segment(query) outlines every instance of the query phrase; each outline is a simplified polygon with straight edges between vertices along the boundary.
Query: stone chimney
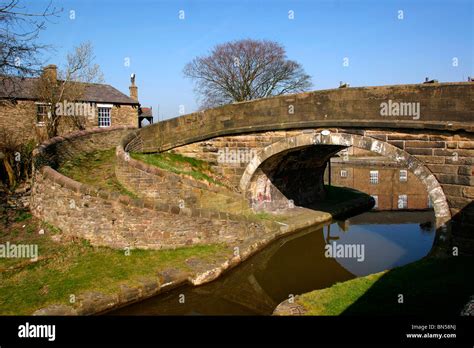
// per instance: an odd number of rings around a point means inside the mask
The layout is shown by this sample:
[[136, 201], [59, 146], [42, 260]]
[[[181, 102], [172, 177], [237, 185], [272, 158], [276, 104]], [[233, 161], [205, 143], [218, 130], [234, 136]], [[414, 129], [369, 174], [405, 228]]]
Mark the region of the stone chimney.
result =
[[52, 83], [56, 83], [57, 79], [57, 66], [53, 64], [46, 66], [43, 69], [43, 76], [44, 76]]
[[136, 85], [135, 84], [135, 75], [133, 72], [131, 75], [131, 84], [129, 88], [130, 94], [130, 98], [135, 99], [133, 100], [138, 101], [138, 89]]

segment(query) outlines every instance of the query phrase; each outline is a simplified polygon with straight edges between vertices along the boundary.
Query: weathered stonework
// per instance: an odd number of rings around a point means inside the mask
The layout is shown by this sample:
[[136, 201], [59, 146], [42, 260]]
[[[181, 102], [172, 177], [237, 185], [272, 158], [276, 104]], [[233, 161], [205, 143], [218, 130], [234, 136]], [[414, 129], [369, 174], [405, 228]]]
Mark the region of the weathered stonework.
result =
[[[19, 137], [22, 141], [31, 140], [38, 142], [47, 139], [46, 126], [37, 123], [36, 106], [35, 102], [31, 100], [19, 100], [13, 103], [8, 102], [0, 103], [0, 130], [5, 130], [14, 137]], [[137, 127], [138, 121], [138, 107], [135, 105], [120, 105], [116, 104], [111, 109], [111, 127], [120, 126]], [[71, 132], [76, 129], [69, 118], [65, 116], [60, 118], [58, 129], [58, 134], [63, 135]], [[87, 129], [92, 129], [98, 127], [98, 116], [96, 111], [94, 117], [86, 119], [85, 125]]]
[[[469, 132], [438, 131], [426, 129], [422, 134], [417, 130], [394, 131], [385, 129], [328, 128], [332, 134], [326, 138], [320, 135], [322, 128], [311, 129], [250, 133], [215, 138], [174, 148], [174, 151], [214, 163], [216, 170], [220, 172], [243, 192], [249, 190], [253, 196], [257, 195], [256, 183], [262, 174], [261, 165], [267, 160], [282, 152], [315, 144], [350, 146], [350, 154], [363, 155], [381, 155], [390, 158], [401, 166], [407, 167], [426, 187], [438, 217], [438, 224], [451, 220], [456, 226], [455, 230], [458, 243], [466, 246], [466, 250], [474, 250], [474, 234], [474, 208], [472, 202], [474, 194], [474, 173], [473, 168], [474, 150], [469, 148], [474, 141], [474, 134]], [[230, 148], [245, 151], [251, 149], [256, 151], [256, 156], [249, 162], [236, 165], [232, 163], [218, 163], [216, 156], [226, 148]], [[429, 149], [431, 154], [416, 155], [407, 144], [411, 146], [415, 145], [422, 149]], [[273, 198], [278, 197], [278, 191], [271, 188], [267, 191], [275, 191]], [[279, 199], [285, 206], [284, 200]]]
[[125, 152], [122, 143], [116, 149], [116, 159], [115, 173], [117, 178], [124, 187], [142, 197], [150, 198], [158, 202], [170, 203], [184, 207], [202, 208], [201, 203], [203, 199], [213, 199], [217, 196], [235, 200], [240, 199], [240, 195], [218, 185], [207, 182], [196, 180], [194, 178], [173, 173], [131, 158], [129, 153]]
[[233, 243], [263, 234], [265, 230], [261, 224], [228, 213], [192, 208], [182, 208], [176, 205], [168, 204], [150, 199], [135, 199], [82, 184], [64, 176], [53, 169], [58, 167], [62, 162], [80, 153], [86, 153], [99, 149], [109, 148], [130, 130], [125, 127], [117, 127], [108, 132], [101, 129], [78, 132], [66, 136], [51, 139], [35, 150], [35, 175], [31, 198], [31, 209], [33, 214], [39, 218], [47, 221], [62, 229], [64, 233], [88, 239], [94, 245], [100, 245], [118, 248], [130, 247], [155, 249], [174, 248], [187, 245], [217, 243]]
[[[281, 152], [283, 148], [295, 148], [294, 144], [285, 144], [285, 139], [292, 139], [296, 133], [302, 142], [327, 128], [333, 134], [326, 140], [319, 135], [318, 144], [334, 144], [358, 148], [377, 154], [384, 154], [404, 165], [426, 185], [433, 203], [440, 225], [450, 220], [471, 227], [455, 228], [462, 243], [474, 251], [474, 214], [472, 201], [474, 144], [474, 83], [452, 83], [353, 88], [318, 91], [232, 104], [167, 120], [140, 130], [129, 144], [134, 151], [149, 152], [172, 150], [188, 155], [194, 156], [214, 163], [218, 171], [237, 186], [241, 180], [251, 182], [253, 173], [258, 170], [263, 158], [254, 159], [249, 163], [223, 163], [218, 161], [219, 151], [230, 149], [245, 151], [252, 149], [259, 151], [272, 144], [272, 155]], [[395, 116], [382, 117], [380, 105], [390, 99], [396, 101], [416, 100], [420, 102], [420, 117]], [[289, 112], [289, 105], [294, 112]]]
[[[155, 152], [217, 137], [268, 131], [330, 127], [368, 129], [384, 129], [394, 131], [405, 129], [417, 130], [423, 134], [428, 130], [448, 131], [460, 133], [474, 131], [474, 82], [461, 83], [423, 84], [352, 88], [325, 90], [289, 95], [231, 104], [163, 121], [140, 130], [141, 150], [145, 152]], [[418, 119], [403, 116], [381, 117], [381, 104], [390, 100], [397, 101], [416, 100], [420, 102], [421, 115]], [[420, 140], [415, 132], [411, 140]], [[437, 155], [435, 149], [433, 155]]]

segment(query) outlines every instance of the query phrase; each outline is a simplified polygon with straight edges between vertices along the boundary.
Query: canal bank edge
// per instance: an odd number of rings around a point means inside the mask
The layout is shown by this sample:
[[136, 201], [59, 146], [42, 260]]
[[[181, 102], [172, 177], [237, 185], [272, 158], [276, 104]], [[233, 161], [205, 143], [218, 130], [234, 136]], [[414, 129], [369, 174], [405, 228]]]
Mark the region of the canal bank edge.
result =
[[76, 297], [75, 303], [70, 305], [60, 304], [54, 304], [35, 311], [32, 315], [57, 315], [61, 316], [76, 315], [99, 315], [132, 304], [185, 285], [198, 286], [213, 281], [228, 271], [246, 260], [273, 242], [281, 238], [300, 231], [306, 227], [328, 224], [334, 217], [349, 215], [354, 211], [371, 208], [373, 202], [367, 197], [364, 196], [342, 203], [333, 209], [332, 214], [318, 211], [309, 211], [304, 220], [282, 225], [278, 230], [268, 231], [262, 236], [251, 239], [237, 245], [239, 253], [227, 259], [217, 266], [201, 261], [193, 266], [196, 272], [186, 272], [173, 269], [166, 269], [158, 273], [156, 277], [151, 277], [140, 281], [138, 286], [121, 285], [114, 294], [106, 294], [98, 292], [86, 292]]
[[[405, 303], [404, 315], [415, 316], [437, 315], [460, 316], [474, 316], [474, 298], [472, 290], [473, 286], [468, 286], [470, 290], [464, 290], [466, 271], [472, 269], [473, 259], [469, 256], [453, 256], [449, 258], [436, 258], [427, 256], [419, 260], [401, 266], [336, 283], [328, 287], [305, 292], [283, 301], [273, 311], [272, 316], [315, 316], [354, 315], [401, 315], [399, 306]], [[440, 295], [432, 284], [443, 287], [439, 282], [440, 276], [448, 277], [447, 283], [453, 285], [457, 292], [452, 295], [458, 299], [453, 307], [452, 302], [446, 307], [445, 296]], [[391, 301], [390, 297], [380, 296], [388, 287], [395, 294], [403, 293], [411, 299], [406, 302]], [[407, 289], [408, 284], [409, 293], [403, 291], [401, 287]], [[431, 299], [421, 305], [419, 304], [426, 299]], [[421, 273], [429, 276], [420, 277]], [[427, 312], [426, 308], [432, 311]]]

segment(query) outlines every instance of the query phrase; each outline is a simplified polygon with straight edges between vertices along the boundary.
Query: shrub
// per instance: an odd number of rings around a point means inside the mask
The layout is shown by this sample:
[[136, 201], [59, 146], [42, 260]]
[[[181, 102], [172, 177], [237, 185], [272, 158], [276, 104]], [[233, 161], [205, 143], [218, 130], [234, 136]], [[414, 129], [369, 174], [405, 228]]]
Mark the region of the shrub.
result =
[[13, 135], [5, 129], [0, 128], [0, 179], [3, 184], [9, 188], [13, 188], [22, 181], [29, 179], [31, 171], [32, 159], [32, 152], [35, 146], [35, 142], [33, 141], [24, 142], [19, 135]]

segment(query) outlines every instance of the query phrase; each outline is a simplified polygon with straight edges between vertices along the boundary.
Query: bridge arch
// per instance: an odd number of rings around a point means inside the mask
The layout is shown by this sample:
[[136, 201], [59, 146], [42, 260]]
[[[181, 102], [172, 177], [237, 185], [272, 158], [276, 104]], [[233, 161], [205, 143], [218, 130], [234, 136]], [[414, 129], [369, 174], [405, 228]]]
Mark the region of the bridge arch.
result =
[[437, 227], [443, 226], [451, 219], [451, 215], [446, 197], [441, 186], [436, 178], [426, 166], [422, 162], [412, 155], [407, 152], [388, 143], [371, 137], [340, 132], [318, 132], [304, 133], [281, 140], [267, 146], [258, 152], [252, 159], [247, 166], [241, 178], [239, 186], [242, 192], [248, 192], [250, 184], [255, 173], [264, 161], [273, 156], [288, 150], [317, 145], [336, 145], [344, 147], [348, 147], [352, 146], [377, 153], [394, 161], [405, 167], [413, 173], [425, 186], [433, 205], [435, 213]]

